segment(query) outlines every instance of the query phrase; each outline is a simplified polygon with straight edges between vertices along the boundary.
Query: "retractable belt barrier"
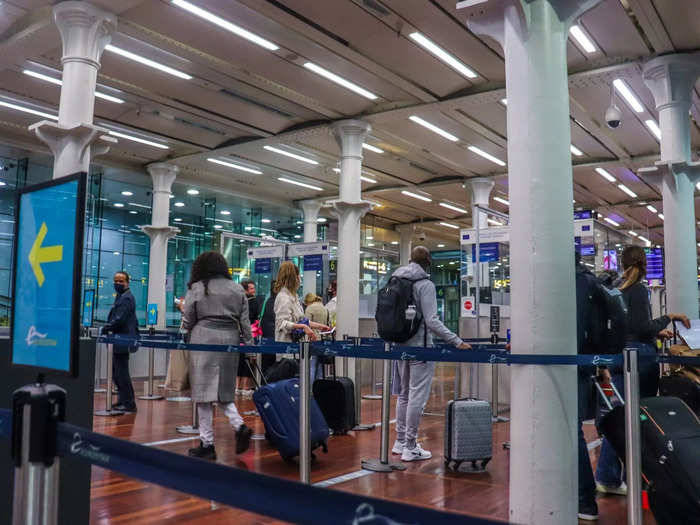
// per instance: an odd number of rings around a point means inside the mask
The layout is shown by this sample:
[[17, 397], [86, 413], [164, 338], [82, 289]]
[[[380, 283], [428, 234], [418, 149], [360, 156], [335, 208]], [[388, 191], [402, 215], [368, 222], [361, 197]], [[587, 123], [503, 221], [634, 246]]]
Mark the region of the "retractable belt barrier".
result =
[[[58, 423], [57, 449], [61, 458], [78, 460], [114, 471], [130, 477], [226, 505], [288, 522], [323, 525], [334, 523], [360, 524], [381, 522], [385, 523], [425, 525], [450, 525], [458, 522], [467, 525], [494, 525], [502, 522], [400, 503], [314, 486], [195, 459], [92, 432], [86, 429], [66, 423]], [[10, 439], [11, 429], [11, 410], [0, 409], [0, 436]], [[275, 499], [275, 505], [270, 505], [271, 494]]]

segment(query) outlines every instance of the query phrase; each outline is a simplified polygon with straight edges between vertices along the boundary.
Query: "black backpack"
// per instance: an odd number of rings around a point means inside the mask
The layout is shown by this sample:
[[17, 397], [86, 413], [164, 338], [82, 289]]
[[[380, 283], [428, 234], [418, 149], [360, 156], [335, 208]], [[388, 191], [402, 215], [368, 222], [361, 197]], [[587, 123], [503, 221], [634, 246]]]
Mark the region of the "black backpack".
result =
[[413, 295], [413, 287], [417, 280], [392, 276], [386, 285], [378, 292], [377, 305], [375, 316], [379, 337], [385, 341], [403, 343], [407, 341], [417, 333], [423, 320], [422, 314], [417, 311], [413, 319], [407, 319], [406, 313], [410, 306], [416, 307]]
[[578, 264], [576, 270], [577, 339], [578, 354], [616, 354], [622, 351], [626, 343], [628, 310], [623, 296], [619, 290], [605, 288], [594, 275]]

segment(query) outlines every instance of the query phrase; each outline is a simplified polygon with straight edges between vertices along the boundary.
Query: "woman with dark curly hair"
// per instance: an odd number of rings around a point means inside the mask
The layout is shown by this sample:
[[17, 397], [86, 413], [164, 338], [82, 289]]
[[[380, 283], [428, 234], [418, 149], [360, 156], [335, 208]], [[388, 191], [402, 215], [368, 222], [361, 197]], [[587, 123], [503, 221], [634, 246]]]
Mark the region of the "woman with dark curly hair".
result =
[[[242, 287], [232, 281], [226, 261], [219, 252], [208, 251], [198, 256], [193, 265], [187, 291], [183, 316], [183, 326], [189, 333], [189, 342], [195, 344], [238, 345], [241, 339], [248, 345], [253, 343], [248, 312], [248, 302]], [[248, 449], [252, 432], [244, 423], [234, 403], [234, 394], [239, 358], [239, 353], [192, 351], [190, 355], [190, 377], [192, 402], [197, 403], [200, 438], [201, 442], [198, 447], [189, 450], [189, 456], [215, 460], [213, 421], [213, 403], [219, 403], [236, 432], [236, 453], [241, 453]]]

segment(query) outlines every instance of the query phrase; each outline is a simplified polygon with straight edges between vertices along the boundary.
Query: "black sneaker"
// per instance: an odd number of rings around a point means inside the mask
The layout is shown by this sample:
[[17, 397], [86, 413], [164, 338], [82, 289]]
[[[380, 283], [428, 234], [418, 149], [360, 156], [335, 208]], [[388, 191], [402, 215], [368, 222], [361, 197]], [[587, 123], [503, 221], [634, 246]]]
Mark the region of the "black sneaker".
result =
[[597, 504], [595, 501], [590, 503], [579, 503], [578, 519], [586, 521], [597, 521], [599, 517]]
[[136, 406], [130, 407], [128, 407], [122, 404], [118, 404], [114, 406], [113, 405], [113, 410], [115, 410], [123, 412], [126, 414], [133, 414], [137, 413], [137, 409]]
[[252, 433], [254, 432], [244, 424], [236, 431], [236, 454], [241, 454], [249, 449]]
[[205, 445], [200, 441], [199, 446], [195, 448], [189, 449], [188, 454], [191, 458], [192, 457], [209, 460], [216, 460], [216, 454], [214, 445]]

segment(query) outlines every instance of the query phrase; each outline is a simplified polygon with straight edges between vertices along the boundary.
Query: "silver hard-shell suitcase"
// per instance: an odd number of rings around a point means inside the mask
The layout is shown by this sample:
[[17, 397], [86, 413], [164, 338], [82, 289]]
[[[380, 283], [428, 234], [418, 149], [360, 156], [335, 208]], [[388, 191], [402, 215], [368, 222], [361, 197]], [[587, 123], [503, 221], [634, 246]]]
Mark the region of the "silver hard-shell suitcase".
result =
[[448, 402], [446, 413], [445, 436], [445, 463], [448, 468], [453, 463], [456, 471], [464, 461], [471, 462], [473, 469], [478, 469], [477, 462], [481, 462], [481, 469], [484, 469], [492, 457], [492, 426], [491, 407], [487, 401], [467, 398]]

